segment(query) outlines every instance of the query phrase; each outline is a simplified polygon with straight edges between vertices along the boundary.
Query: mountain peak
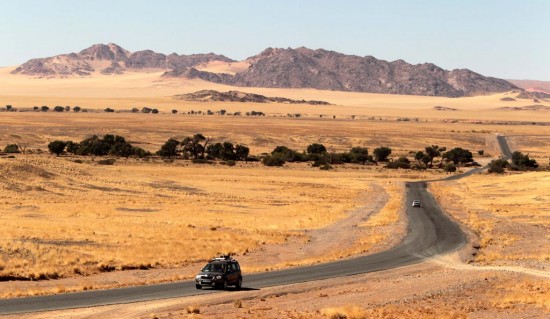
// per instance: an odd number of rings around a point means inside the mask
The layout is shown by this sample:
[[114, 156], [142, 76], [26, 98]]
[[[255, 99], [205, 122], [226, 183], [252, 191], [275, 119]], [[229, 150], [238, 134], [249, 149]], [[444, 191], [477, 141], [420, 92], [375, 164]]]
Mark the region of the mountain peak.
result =
[[106, 44], [95, 44], [83, 50], [78, 53], [81, 59], [86, 60], [104, 60], [117, 62], [126, 60], [129, 56], [130, 52], [117, 45], [113, 43]]

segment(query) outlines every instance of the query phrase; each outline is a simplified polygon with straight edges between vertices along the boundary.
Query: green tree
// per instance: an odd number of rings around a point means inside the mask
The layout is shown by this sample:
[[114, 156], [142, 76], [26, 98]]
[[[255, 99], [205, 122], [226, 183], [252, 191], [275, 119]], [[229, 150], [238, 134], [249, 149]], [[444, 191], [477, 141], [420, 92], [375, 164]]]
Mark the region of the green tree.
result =
[[301, 162], [306, 160], [306, 158], [305, 154], [301, 154], [295, 150], [289, 149], [288, 147], [284, 146], [277, 146], [271, 153], [271, 155], [275, 156], [281, 159], [286, 162], [286, 161], [291, 162]]
[[243, 145], [237, 144], [235, 148], [235, 153], [237, 158], [240, 160], [247, 162], [247, 161], [249, 154], [249, 148]]
[[65, 150], [67, 143], [63, 141], [58, 140], [54, 140], [48, 144], [48, 148], [50, 152], [57, 155], [58, 156]]
[[373, 150], [374, 159], [377, 161], [387, 161], [389, 156], [392, 152], [391, 148], [387, 147], [381, 147], [383, 146], [380, 147]]
[[352, 147], [350, 151], [352, 162], [366, 164], [367, 161], [372, 160], [372, 158], [368, 153], [368, 148], [360, 147]]
[[306, 151], [308, 155], [309, 154], [322, 154], [327, 153], [327, 151], [324, 145], [316, 143], [313, 143], [308, 146]]
[[210, 139], [206, 137], [199, 133], [198, 133], [191, 137], [187, 137], [180, 143], [183, 147], [183, 151], [188, 154], [195, 159], [204, 158], [204, 154]]
[[[67, 141], [66, 144], [66, 150], [68, 153], [77, 154], [79, 147], [80, 149], [80, 144], [72, 141]], [[74, 111], [74, 108], [73, 109]]]
[[473, 161], [473, 155], [469, 150], [460, 148], [461, 147], [456, 147], [449, 151], [444, 153], [442, 157], [451, 161], [456, 165], [457, 164], [461, 164], [468, 163]]
[[180, 144], [180, 142], [173, 138], [171, 138], [165, 142], [157, 152], [158, 155], [164, 157], [169, 158], [177, 156], [178, 152], [178, 148]]
[[435, 157], [438, 157], [442, 155], [440, 154], [446, 150], [446, 148], [444, 147], [440, 147], [437, 145], [433, 145], [425, 148], [426, 155], [428, 156], [429, 160], [429, 165], [430, 167], [433, 166], [433, 161]]

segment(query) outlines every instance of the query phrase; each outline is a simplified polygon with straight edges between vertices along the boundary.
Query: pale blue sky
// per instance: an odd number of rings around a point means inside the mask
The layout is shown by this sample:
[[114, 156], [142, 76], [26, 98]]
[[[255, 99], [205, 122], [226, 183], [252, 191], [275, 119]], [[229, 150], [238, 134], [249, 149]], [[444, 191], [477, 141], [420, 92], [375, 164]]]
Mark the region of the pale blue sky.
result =
[[21, 64], [28, 59], [78, 51], [96, 43], [116, 43], [131, 51], [148, 49], [167, 54], [174, 52], [184, 54], [215, 52], [236, 59], [243, 59], [258, 53], [267, 47], [299, 47], [320, 48], [364, 56], [369, 55], [389, 61], [403, 59], [410, 63], [432, 62], [446, 69], [468, 68], [485, 75], [503, 78], [550, 80], [550, 0], [417, 0], [354, 1], [350, 0], [201, 0], [108, 0], [0, 0], [0, 65], [4, 66]]

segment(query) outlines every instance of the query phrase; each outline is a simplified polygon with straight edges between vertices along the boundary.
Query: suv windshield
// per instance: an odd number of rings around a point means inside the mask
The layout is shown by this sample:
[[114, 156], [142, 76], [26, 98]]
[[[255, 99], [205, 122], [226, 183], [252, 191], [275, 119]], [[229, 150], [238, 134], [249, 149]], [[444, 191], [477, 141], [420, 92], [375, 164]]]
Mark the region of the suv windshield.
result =
[[201, 270], [204, 272], [225, 272], [225, 264], [213, 263], [209, 263]]

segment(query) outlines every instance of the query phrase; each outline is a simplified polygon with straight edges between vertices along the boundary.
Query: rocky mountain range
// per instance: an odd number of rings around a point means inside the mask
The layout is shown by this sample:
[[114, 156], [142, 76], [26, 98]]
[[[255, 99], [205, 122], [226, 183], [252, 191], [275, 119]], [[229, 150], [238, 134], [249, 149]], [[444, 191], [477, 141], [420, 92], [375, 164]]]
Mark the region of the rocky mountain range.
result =
[[167, 55], [149, 50], [137, 51], [132, 53], [111, 42], [110, 44], [96, 44], [77, 53], [64, 54], [46, 58], [31, 59], [11, 72], [14, 74], [22, 74], [36, 76], [89, 76], [94, 72], [98, 71], [104, 74], [120, 74], [128, 70], [179, 70], [180, 72], [192, 66], [211, 61], [218, 61], [231, 62], [234, 61], [222, 55], [217, 55], [212, 53], [206, 54], [180, 55], [174, 53]]
[[325, 90], [434, 96], [458, 97], [510, 91], [520, 89], [513, 84], [504, 80], [485, 76], [466, 69], [445, 70], [431, 63], [426, 63], [413, 65], [401, 60], [389, 62], [369, 56], [364, 57], [349, 55], [321, 49], [314, 50], [303, 47], [295, 49], [279, 49], [269, 48], [258, 54], [247, 59], [248, 68], [234, 74], [208, 72], [195, 67], [199, 65], [214, 61], [230, 63], [235, 61], [224, 56], [211, 53], [207, 54], [181, 55], [175, 54], [166, 55], [149, 50], [130, 52], [113, 43], [107, 45], [97, 44], [80, 52], [39, 59], [33, 59], [16, 68], [12, 73], [36, 76], [87, 76], [97, 71], [106, 74], [119, 74], [129, 70], [165, 70], [163, 77], [196, 78], [212, 82], [244, 87], [295, 88], [311, 88]]

